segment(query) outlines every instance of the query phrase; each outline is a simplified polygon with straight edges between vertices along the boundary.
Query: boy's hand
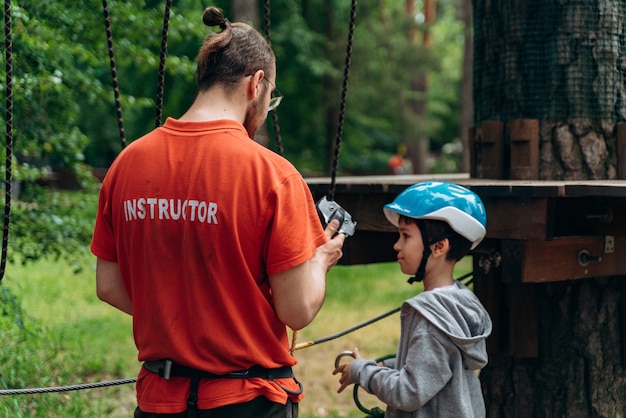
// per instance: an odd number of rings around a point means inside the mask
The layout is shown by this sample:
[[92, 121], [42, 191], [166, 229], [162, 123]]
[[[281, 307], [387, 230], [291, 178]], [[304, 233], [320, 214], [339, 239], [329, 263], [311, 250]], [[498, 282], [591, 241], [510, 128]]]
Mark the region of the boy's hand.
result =
[[[339, 379], [340, 386], [337, 391], [337, 393], [341, 393], [348, 385], [355, 383], [350, 381], [350, 370], [352, 363], [348, 363], [342, 364], [336, 366], [336, 367], [333, 371], [333, 376], [340, 373], [341, 375]], [[352, 356], [356, 359], [361, 358], [358, 348], [355, 347], [352, 352]]]

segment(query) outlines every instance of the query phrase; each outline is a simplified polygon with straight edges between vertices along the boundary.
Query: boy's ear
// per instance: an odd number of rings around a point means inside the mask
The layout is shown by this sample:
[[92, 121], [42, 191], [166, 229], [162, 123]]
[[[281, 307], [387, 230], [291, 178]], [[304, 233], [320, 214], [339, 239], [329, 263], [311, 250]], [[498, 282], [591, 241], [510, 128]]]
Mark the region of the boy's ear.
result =
[[437, 257], [444, 256], [448, 253], [450, 246], [450, 242], [448, 238], [444, 238], [431, 245], [432, 250], [431, 255], [432, 256]]

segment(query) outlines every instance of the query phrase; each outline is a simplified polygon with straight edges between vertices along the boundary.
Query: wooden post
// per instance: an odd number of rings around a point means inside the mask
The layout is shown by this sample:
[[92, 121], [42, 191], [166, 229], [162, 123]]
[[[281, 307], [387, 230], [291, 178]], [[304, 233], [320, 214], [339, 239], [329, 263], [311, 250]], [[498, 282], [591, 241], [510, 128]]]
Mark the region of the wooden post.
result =
[[472, 126], [472, 127], [468, 128], [468, 135], [467, 133], [468, 142], [467, 142], [469, 158], [470, 168], [469, 172], [471, 178], [476, 178], [478, 170], [477, 169], [477, 159], [476, 153], [477, 153], [475, 137], [476, 133], [476, 128]]
[[510, 173], [511, 179], [518, 180], [535, 180], [539, 178], [539, 121], [536, 119], [515, 119], [509, 121], [510, 149]]
[[504, 124], [500, 121], [485, 121], [481, 123], [480, 148], [479, 177], [495, 179], [502, 179], [504, 166], [503, 162], [504, 150]]

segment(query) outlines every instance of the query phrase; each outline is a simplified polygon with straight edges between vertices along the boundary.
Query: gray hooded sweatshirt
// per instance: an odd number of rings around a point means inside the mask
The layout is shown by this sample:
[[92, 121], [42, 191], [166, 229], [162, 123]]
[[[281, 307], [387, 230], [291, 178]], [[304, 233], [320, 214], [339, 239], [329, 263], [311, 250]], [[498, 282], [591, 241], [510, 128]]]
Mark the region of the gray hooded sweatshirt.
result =
[[486, 339], [491, 333], [492, 323], [488, 314], [474, 293], [461, 283], [456, 281], [455, 285], [423, 292], [403, 303], [401, 311], [401, 334], [396, 358], [384, 361], [385, 366], [378, 366], [374, 360], [358, 359], [353, 362], [350, 371], [350, 380], [376, 396], [387, 405], [385, 418], [412, 418], [435, 417], [440, 418], [485, 417], [486, 413], [481, 387], [477, 372], [487, 364]]

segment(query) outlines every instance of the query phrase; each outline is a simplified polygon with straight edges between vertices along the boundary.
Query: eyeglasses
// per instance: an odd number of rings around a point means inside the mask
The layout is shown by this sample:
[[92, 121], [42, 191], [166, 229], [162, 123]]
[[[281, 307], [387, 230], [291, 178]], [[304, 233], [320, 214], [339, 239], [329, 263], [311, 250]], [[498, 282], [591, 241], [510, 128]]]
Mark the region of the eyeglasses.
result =
[[[268, 78], [264, 76], [263, 79], [269, 83], [273, 88], [268, 108], [268, 112], [275, 110], [280, 104], [282, 101], [284, 97], [277, 88], [274, 83], [271, 82]], [[255, 74], [246, 74], [245, 77], [249, 77]]]
[[274, 83], [273, 83], [268, 79], [264, 76], [264, 80], [271, 84], [274, 89], [271, 94], [272, 94], [272, 96], [270, 100], [268, 108], [268, 112], [274, 110], [279, 106], [282, 101], [283, 97], [284, 97], [277, 88]]

